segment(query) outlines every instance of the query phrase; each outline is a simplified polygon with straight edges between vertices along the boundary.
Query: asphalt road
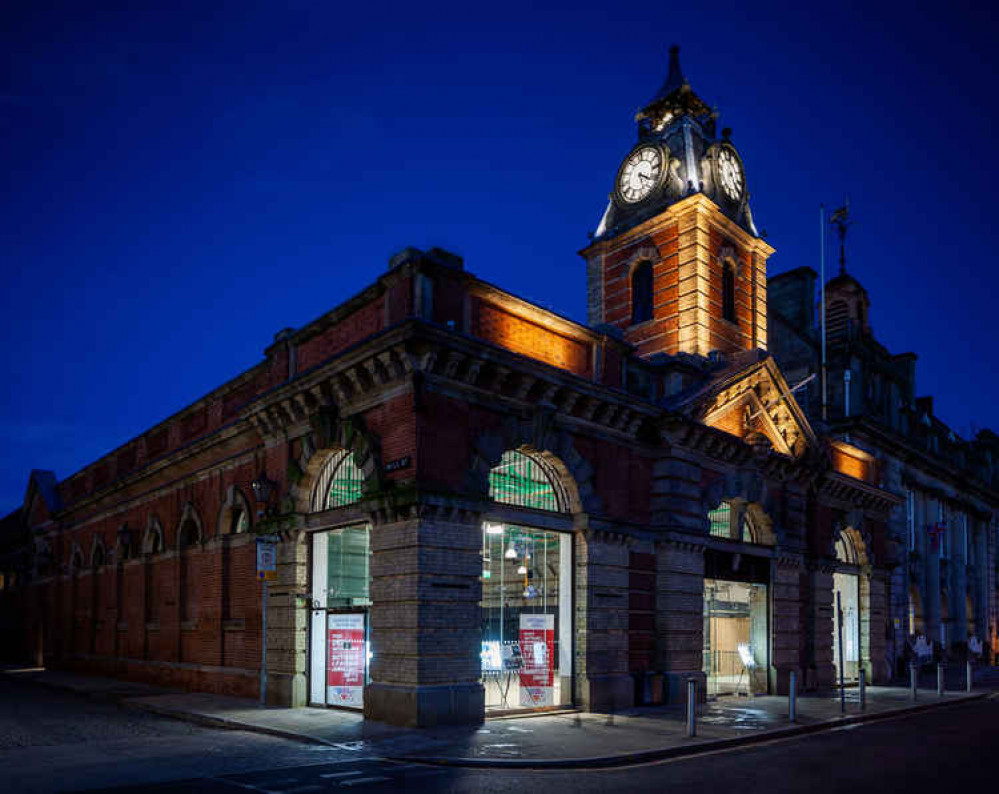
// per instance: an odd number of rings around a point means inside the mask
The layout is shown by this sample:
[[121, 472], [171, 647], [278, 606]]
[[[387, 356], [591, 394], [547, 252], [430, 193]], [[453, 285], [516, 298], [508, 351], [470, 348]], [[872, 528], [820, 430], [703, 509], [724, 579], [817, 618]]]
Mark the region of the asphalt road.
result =
[[987, 700], [799, 738], [653, 764], [608, 770], [546, 771], [476, 770], [397, 764], [351, 753], [242, 732], [208, 729], [34, 687], [15, 687], [0, 680], [0, 792], [78, 791], [229, 794], [249, 791], [299, 794], [344, 791], [376, 792], [421, 791], [448, 792], [600, 792], [717, 791], [815, 794], [939, 790], [954, 792], [995, 791], [999, 786], [999, 700]]

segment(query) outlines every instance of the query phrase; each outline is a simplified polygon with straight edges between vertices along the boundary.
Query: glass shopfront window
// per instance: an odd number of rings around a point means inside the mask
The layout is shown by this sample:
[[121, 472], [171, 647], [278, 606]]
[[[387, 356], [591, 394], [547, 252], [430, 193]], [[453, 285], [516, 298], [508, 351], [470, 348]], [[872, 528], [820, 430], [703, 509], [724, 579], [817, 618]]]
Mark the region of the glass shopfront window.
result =
[[482, 668], [487, 710], [509, 710], [564, 706], [572, 703], [571, 614], [571, 569], [572, 535], [521, 526], [486, 522], [482, 531]]
[[359, 709], [363, 707], [363, 691], [368, 679], [370, 652], [368, 614], [369, 605], [370, 529], [366, 524], [316, 533], [312, 537], [312, 601], [310, 703]]

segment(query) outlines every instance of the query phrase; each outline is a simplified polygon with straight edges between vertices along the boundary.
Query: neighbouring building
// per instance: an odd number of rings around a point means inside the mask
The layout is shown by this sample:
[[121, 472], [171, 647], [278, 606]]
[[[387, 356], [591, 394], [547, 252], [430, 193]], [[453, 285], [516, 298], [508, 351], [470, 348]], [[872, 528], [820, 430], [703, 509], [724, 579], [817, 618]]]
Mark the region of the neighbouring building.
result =
[[[693, 675], [706, 693], [786, 692], [793, 672], [802, 687], [828, 687], [838, 676], [884, 681], [890, 674], [887, 626], [901, 556], [890, 523], [906, 496], [882, 485], [878, 454], [843, 438], [817, 435], [768, 349], [767, 259], [774, 251], [753, 226], [745, 168], [729, 133], [684, 79], [674, 47], [665, 84], [638, 115], [638, 139], [615, 176], [613, 198], [584, 251], [589, 324], [576, 323], [472, 276], [460, 258], [443, 250], [404, 249], [369, 287], [311, 323], [279, 332], [258, 365], [63, 481], [48, 472], [32, 472], [23, 505], [3, 523], [17, 583], [1, 595], [20, 620], [21, 654], [51, 665], [244, 696], [257, 695], [261, 642], [268, 643], [268, 699], [275, 704], [355, 707], [372, 719], [411, 725], [478, 721], [491, 712], [568, 706], [605, 710], [681, 698], [685, 680]], [[277, 579], [268, 586], [266, 638], [253, 542], [258, 535], [278, 535]], [[844, 630], [833, 631], [837, 603]]]
[[[983, 659], [992, 660], [997, 649], [999, 606], [999, 471], [992, 461], [999, 460], [999, 437], [987, 429], [965, 440], [934, 415], [932, 397], [916, 397], [915, 353], [892, 354], [876, 340], [871, 328], [869, 296], [863, 286], [847, 272], [842, 251], [840, 273], [825, 285], [827, 363], [825, 411], [829, 437], [850, 443], [874, 464], [878, 484], [902, 499], [889, 518], [886, 540], [899, 560], [889, 586], [888, 662], [899, 674], [910, 659], [913, 643], [920, 634], [933, 644], [938, 658], [965, 658], [971, 637], [981, 643]], [[770, 278], [771, 351], [791, 381], [801, 382], [814, 375], [798, 399], [808, 416], [819, 422], [824, 410], [821, 383], [821, 324], [815, 316], [817, 274], [807, 266]]]

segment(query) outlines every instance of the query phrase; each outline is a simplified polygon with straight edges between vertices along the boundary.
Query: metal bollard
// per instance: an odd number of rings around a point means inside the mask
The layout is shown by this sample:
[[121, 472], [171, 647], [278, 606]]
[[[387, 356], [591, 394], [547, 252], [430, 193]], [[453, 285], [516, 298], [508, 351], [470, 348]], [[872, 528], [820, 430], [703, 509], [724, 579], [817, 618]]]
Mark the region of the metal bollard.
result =
[[796, 722], [796, 706], [797, 684], [797, 675], [796, 671], [790, 671], [789, 698], [789, 719], [792, 723]]
[[970, 693], [973, 689], [973, 666], [972, 662], [969, 658], [966, 663], [966, 691]]
[[862, 711], [866, 708], [866, 671], [863, 669], [859, 669], [859, 689], [860, 707]]
[[917, 698], [917, 690], [918, 668], [916, 664], [912, 663], [910, 666], [910, 694], [911, 700], [915, 701]]
[[939, 663], [937, 669], [937, 692], [938, 696], [943, 696], [945, 689], [945, 666], [943, 663]]
[[697, 695], [697, 682], [695, 678], [689, 678], [687, 684], [687, 704], [686, 727], [686, 737], [696, 737], [696, 731]]

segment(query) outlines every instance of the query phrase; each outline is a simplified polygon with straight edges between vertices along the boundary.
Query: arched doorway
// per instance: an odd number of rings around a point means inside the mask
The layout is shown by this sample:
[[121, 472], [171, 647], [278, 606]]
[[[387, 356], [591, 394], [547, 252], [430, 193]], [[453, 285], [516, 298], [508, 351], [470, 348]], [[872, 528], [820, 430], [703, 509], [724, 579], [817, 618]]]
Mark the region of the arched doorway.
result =
[[[309, 704], [354, 709], [363, 709], [365, 687], [369, 681], [370, 644], [368, 612], [370, 605], [370, 525], [353, 517], [330, 513], [330, 526], [311, 535], [311, 619]], [[311, 499], [312, 512], [326, 512], [348, 507], [361, 499], [365, 477], [356, 464], [352, 451], [338, 450], [329, 457], [317, 478]]]
[[837, 683], [851, 683], [859, 680], [859, 672], [868, 654], [864, 653], [863, 630], [867, 618], [866, 599], [867, 584], [861, 575], [861, 566], [867, 562], [863, 541], [856, 530], [848, 527], [841, 531], [835, 543], [837, 567], [833, 576], [833, 661]]
[[770, 662], [771, 640], [770, 613], [770, 549], [776, 540], [770, 519], [760, 505], [736, 499], [724, 500], [708, 512], [709, 546], [705, 553], [705, 570], [703, 604], [703, 667], [709, 696], [741, 694], [766, 694], [770, 689]]
[[[544, 513], [568, 513], [568, 500], [555, 460], [543, 453], [521, 449], [506, 451], [489, 475], [489, 497], [498, 504], [497, 517], [487, 516], [482, 525], [482, 636], [481, 657], [486, 710], [491, 712], [568, 706], [572, 704], [572, 534], [547, 528]], [[498, 506], [508, 505], [524, 509], [513, 524]], [[528, 510], [538, 513], [536, 521]]]

